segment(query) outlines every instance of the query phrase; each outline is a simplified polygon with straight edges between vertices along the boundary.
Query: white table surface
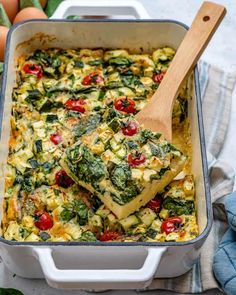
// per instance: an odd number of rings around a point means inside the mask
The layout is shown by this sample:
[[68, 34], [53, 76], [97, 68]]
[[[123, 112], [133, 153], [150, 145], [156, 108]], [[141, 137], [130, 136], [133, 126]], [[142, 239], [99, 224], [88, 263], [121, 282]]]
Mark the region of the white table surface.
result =
[[[236, 0], [216, 0], [214, 1], [226, 6], [228, 12], [221, 26], [203, 55], [203, 59], [230, 72], [236, 72], [236, 40], [235, 36], [236, 28]], [[190, 25], [195, 13], [203, 1], [199, 0], [140, 0], [153, 18], [168, 19], [175, 19]], [[66, 294], [71, 295], [82, 295], [87, 293], [83, 291], [68, 291], [56, 290], [48, 287], [44, 280], [30, 280], [17, 277], [6, 269], [0, 261], [0, 287], [16, 288], [22, 291], [26, 295], [62, 295]], [[229, 129], [224, 148], [220, 156], [222, 160], [223, 160], [232, 166], [236, 169], [236, 156], [231, 156], [236, 154], [236, 142], [235, 138], [236, 120], [236, 91], [234, 91], [232, 110]], [[136, 294], [136, 292], [120, 291], [105, 292], [105, 294], [113, 295]], [[159, 294], [173, 294], [175, 293], [163, 292], [158, 292], [149, 292], [150, 295]], [[207, 292], [207, 294], [217, 295], [222, 293], [217, 291]]]

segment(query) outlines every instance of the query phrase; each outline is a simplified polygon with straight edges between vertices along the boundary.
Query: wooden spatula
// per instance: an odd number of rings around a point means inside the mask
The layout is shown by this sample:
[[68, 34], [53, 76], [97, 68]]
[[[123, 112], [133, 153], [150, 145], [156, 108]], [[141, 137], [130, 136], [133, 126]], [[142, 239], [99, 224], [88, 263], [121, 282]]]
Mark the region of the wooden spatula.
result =
[[167, 140], [171, 141], [172, 137], [172, 117], [173, 105], [183, 82], [186, 77], [190, 73], [200, 57], [226, 13], [225, 7], [211, 2], [204, 2], [197, 14], [191, 26], [178, 49], [176, 54], [158, 89], [154, 94], [150, 101], [136, 116], [136, 118], [140, 124], [143, 124], [145, 128], [160, 132]]

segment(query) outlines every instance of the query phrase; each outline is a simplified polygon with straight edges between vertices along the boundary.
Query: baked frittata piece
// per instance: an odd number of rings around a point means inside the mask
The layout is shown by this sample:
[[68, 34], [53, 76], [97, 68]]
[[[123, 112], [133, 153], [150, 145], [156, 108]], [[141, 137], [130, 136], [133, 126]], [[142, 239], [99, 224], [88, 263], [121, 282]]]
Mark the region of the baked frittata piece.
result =
[[123, 119], [114, 118], [110, 123], [105, 123], [101, 125], [94, 131], [87, 135], [82, 136], [76, 144], [71, 147], [67, 148], [62, 158], [61, 165], [70, 176], [79, 184], [98, 196], [107, 207], [120, 219], [126, 217], [137, 210], [149, 201], [168, 184], [182, 169], [185, 163], [186, 157], [176, 148], [168, 142], [160, 138], [161, 134], [142, 128], [133, 117]]

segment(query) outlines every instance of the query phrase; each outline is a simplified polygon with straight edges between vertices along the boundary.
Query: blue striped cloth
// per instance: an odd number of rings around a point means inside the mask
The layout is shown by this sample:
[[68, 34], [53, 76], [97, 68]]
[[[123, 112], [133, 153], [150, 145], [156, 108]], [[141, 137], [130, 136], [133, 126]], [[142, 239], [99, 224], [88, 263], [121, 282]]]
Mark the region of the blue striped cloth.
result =
[[230, 227], [224, 235], [214, 256], [213, 265], [213, 269], [216, 277], [224, 291], [229, 295], [236, 295], [236, 191], [226, 198], [225, 204], [226, 214], [227, 212], [228, 222]]
[[226, 164], [217, 159], [223, 147], [229, 122], [231, 110], [232, 95], [236, 80], [236, 75], [227, 73], [220, 69], [212, 66], [205, 62], [200, 62], [199, 66], [200, 82], [205, 133], [206, 139], [212, 199], [214, 215], [214, 224], [211, 232], [202, 248], [201, 255], [191, 271], [177, 278], [169, 279], [155, 279], [152, 284], [148, 287], [148, 290], [160, 289], [164, 290], [168, 290], [181, 293], [198, 293], [219, 288], [219, 286], [215, 278], [212, 270], [213, 256], [222, 237], [228, 227], [226, 215], [223, 204], [223, 197], [229, 194], [233, 191], [234, 183], [234, 170]]

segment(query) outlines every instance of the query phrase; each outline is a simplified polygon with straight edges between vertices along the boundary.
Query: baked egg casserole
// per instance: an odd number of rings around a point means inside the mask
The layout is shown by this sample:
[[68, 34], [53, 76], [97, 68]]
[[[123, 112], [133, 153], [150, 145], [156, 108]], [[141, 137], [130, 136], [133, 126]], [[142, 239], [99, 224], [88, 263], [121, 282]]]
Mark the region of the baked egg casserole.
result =
[[[145, 129], [135, 121], [134, 115], [144, 107], [160, 84], [176, 52], [171, 48], [165, 47], [155, 50], [152, 54], [132, 53], [123, 49], [112, 50], [90, 49], [65, 50], [59, 49], [37, 50], [29, 55], [18, 58], [16, 83], [12, 96], [11, 132], [5, 181], [4, 212], [2, 223], [2, 236], [8, 240], [35, 242], [88, 241], [158, 242], [171, 241], [186, 241], [194, 238], [199, 234], [196, 218], [194, 178], [191, 172], [191, 145], [189, 129], [188, 110], [190, 84], [186, 81], [175, 103], [173, 113], [173, 140], [172, 144], [160, 138], [160, 134]], [[150, 199], [150, 189], [157, 193], [155, 199]]]

